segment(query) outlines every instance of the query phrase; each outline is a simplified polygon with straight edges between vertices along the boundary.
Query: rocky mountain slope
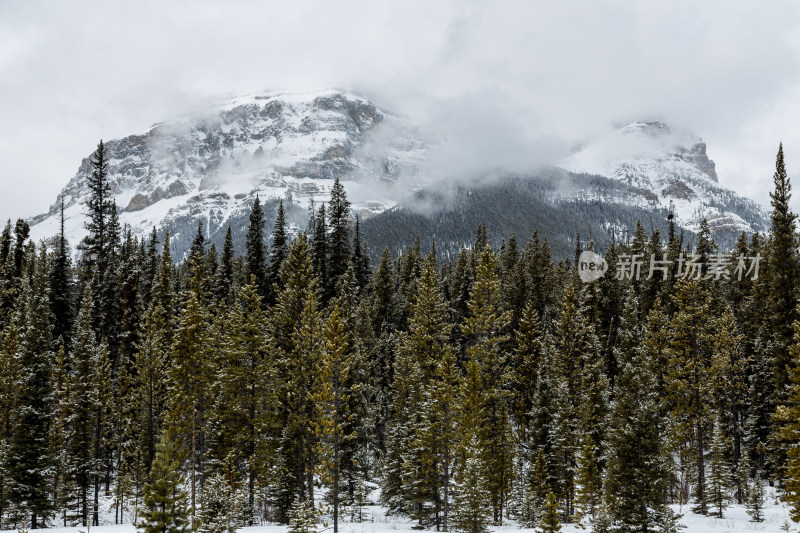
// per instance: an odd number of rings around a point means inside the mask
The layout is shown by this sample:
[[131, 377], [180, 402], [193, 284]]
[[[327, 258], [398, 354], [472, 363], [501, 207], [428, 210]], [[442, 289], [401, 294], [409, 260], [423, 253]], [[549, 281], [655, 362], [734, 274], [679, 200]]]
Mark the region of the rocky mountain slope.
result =
[[[335, 177], [342, 179], [355, 211], [365, 219], [364, 230], [374, 249], [398, 249], [419, 232], [424, 241], [436, 236], [444, 254], [468, 243], [478, 223], [487, 223], [490, 236], [497, 240], [514, 232], [521, 236], [538, 227], [550, 238], [555, 251], [568, 250], [576, 230], [602, 244], [625, 238], [636, 220], [650, 221], [651, 228], [664, 227], [667, 211], [673, 209], [679, 224], [691, 235], [706, 217], [722, 241], [729, 242], [738, 232], [765, 230], [767, 217], [758, 205], [721, 186], [702, 140], [657, 122], [638, 122], [626, 125], [607, 136], [590, 141], [580, 150], [549, 168], [533, 170], [527, 175], [500, 175], [474, 186], [437, 183], [425, 189], [425, 160], [438, 144], [420, 133], [408, 120], [378, 107], [366, 99], [347, 92], [330, 90], [306, 94], [256, 94], [231, 98], [199, 112], [155, 125], [148, 132], [106, 142], [111, 185], [122, 223], [129, 225], [135, 235], [149, 234], [153, 226], [170, 229], [174, 253], [180, 258], [191, 242], [199, 219], [213, 241], [220, 242], [228, 225], [241, 246], [249, 212], [256, 194], [263, 200], [267, 217], [273, 217], [278, 201], [283, 198], [294, 231], [305, 230], [310, 205], [326, 201]], [[74, 245], [82, 239], [89, 160], [88, 156], [48, 211], [31, 219], [33, 238], [47, 238], [58, 231], [60, 205], [64, 201], [68, 236]]]
[[[147, 234], [154, 227], [169, 227], [179, 253], [192, 238], [199, 218], [214, 238], [223, 235], [228, 223], [237, 226], [248, 214], [256, 194], [271, 208], [283, 198], [295, 223], [300, 225], [309, 205], [327, 200], [335, 177], [343, 178], [347, 192], [359, 212], [381, 212], [396, 203], [381, 191], [401, 172], [411, 174], [426, 150], [423, 140], [406, 130], [402, 120], [376, 108], [370, 101], [348, 93], [332, 90], [309, 94], [258, 94], [239, 97], [192, 115], [154, 125], [148, 132], [105, 142], [109, 158], [109, 177], [122, 223], [130, 226], [134, 234]], [[91, 171], [88, 155], [48, 211], [31, 219], [33, 237], [44, 238], [58, 232], [60, 205], [64, 202], [69, 238], [75, 244], [86, 235], [83, 226], [87, 186], [86, 177]]]
[[[592, 141], [576, 153], [558, 162], [558, 166], [574, 173], [600, 175], [625, 183], [641, 193], [641, 199], [627, 199], [641, 206], [660, 207], [673, 211], [678, 223], [689, 230], [696, 231], [704, 217], [716, 233], [764, 230], [765, 214], [758, 204], [738, 196], [732, 191], [720, 185], [714, 163], [706, 154], [706, 144], [698, 137], [690, 133], [672, 128], [661, 122], [633, 122], [617, 129], [608, 135]], [[614, 201], [618, 199], [599, 197], [602, 201]]]

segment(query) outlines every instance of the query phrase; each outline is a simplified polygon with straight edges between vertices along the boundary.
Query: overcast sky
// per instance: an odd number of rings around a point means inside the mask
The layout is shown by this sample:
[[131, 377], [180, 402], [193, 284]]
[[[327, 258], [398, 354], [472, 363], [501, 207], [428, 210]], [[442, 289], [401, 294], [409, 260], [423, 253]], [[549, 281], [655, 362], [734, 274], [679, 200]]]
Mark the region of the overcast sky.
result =
[[575, 2], [352, 1], [110, 2], [48, 2], [0, 0], [0, 219], [34, 215], [45, 210], [101, 138], [108, 139], [146, 131], [148, 127], [218, 95], [272, 89], [309, 90], [326, 87], [347, 87], [393, 110], [433, 122], [452, 121], [471, 143], [487, 144], [480, 157], [487, 165], [522, 164], [558, 156], [564, 146], [620, 121], [657, 117], [703, 136], [717, 165], [720, 182], [767, 205], [778, 142], [784, 141], [789, 172], [796, 184], [795, 209], [800, 208], [800, 15], [793, 2], [635, 2], [597, 1]]

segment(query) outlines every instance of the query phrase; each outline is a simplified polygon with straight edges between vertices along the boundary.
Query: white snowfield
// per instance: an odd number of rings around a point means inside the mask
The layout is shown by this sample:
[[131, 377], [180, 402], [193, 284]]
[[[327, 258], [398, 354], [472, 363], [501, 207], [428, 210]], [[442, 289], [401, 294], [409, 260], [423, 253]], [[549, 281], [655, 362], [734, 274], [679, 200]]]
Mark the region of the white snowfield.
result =
[[[679, 521], [685, 528], [681, 530], [685, 533], [724, 532], [743, 532], [752, 531], [768, 533], [777, 533], [786, 531], [785, 526], [789, 525], [791, 531], [800, 531], [800, 524], [790, 521], [788, 509], [783, 503], [776, 500], [774, 491], [766, 486], [767, 498], [764, 511], [764, 522], [751, 522], [744, 506], [731, 505], [725, 510], [723, 519], [692, 513], [688, 506], [673, 505], [672, 509], [683, 516]], [[364, 521], [359, 523], [344, 519], [339, 522], [340, 533], [390, 533], [400, 531], [412, 531], [415, 522], [395, 516], [386, 516], [386, 509], [378, 505], [370, 505], [363, 508]], [[89, 532], [86, 528], [77, 526], [63, 527], [55, 526], [47, 529], [35, 530], [43, 533], [136, 533], [136, 527], [130, 523], [115, 525], [113, 509], [101, 517], [101, 526], [91, 527]], [[267, 524], [256, 526], [240, 528], [239, 533], [286, 533], [289, 527], [284, 525]], [[521, 528], [513, 521], [504, 521], [503, 526], [491, 526], [490, 531], [518, 531], [522, 533], [535, 533], [537, 528]], [[586, 521], [582, 529], [576, 524], [563, 524], [562, 531], [566, 533], [590, 533], [591, 525]], [[329, 533], [333, 527], [324, 528], [321, 522], [318, 526], [318, 533]], [[16, 533], [12, 530], [0, 533]], [[110, 504], [103, 507], [110, 508]]]

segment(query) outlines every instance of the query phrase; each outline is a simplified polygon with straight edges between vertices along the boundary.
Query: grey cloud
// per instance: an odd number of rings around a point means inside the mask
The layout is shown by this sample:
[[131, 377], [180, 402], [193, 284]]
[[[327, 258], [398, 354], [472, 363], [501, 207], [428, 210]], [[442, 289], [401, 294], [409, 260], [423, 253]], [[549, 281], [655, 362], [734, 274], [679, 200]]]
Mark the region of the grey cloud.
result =
[[278, 88], [305, 90], [326, 86], [350, 87], [439, 134], [445, 139], [430, 161], [429, 174], [443, 180], [481, 174], [496, 168], [523, 170], [560, 156], [574, 142], [603, 130], [609, 123], [655, 115], [704, 137], [718, 166], [721, 182], [766, 203], [778, 139], [785, 141], [790, 174], [800, 180], [800, 132], [793, 127], [800, 117], [799, 19], [794, 2], [526, 2], [383, 2], [235, 1], [230, 3], [146, 0], [133, 2], [0, 2], [0, 116], [5, 127], [0, 144], [0, 217], [29, 216], [45, 209], [100, 138], [112, 138], [146, 130], [151, 123], [176, 116], [219, 94]]

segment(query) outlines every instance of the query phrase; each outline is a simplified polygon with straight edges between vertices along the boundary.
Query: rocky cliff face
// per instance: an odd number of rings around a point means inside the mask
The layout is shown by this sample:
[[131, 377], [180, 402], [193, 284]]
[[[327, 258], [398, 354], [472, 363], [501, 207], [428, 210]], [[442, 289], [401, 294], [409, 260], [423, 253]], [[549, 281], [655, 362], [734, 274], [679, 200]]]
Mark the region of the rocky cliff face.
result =
[[[232, 98], [190, 115], [155, 125], [147, 132], [105, 142], [109, 156], [109, 177], [122, 223], [129, 225], [135, 235], [148, 235], [153, 226], [170, 229], [177, 258], [188, 248], [199, 220], [212, 240], [220, 240], [230, 224], [235, 238], [244, 232], [253, 199], [259, 194], [270, 217], [279, 199], [284, 200], [295, 231], [305, 229], [308, 207], [327, 200], [334, 178], [341, 178], [356, 211], [366, 219], [390, 212], [414, 211], [416, 183], [424, 183], [425, 162], [435, 144], [418, 132], [414, 125], [358, 96], [346, 92], [331, 90], [307, 94], [256, 94]], [[568, 211], [580, 206], [617, 205], [627, 213], [658, 213], [672, 208], [680, 225], [694, 232], [705, 217], [719, 234], [766, 229], [766, 218], [759, 206], [721, 186], [702, 139], [659, 122], [633, 122], [589, 143], [556, 165], [578, 176], [603, 176], [611, 180], [567, 179], [557, 187], [549, 177], [547, 186], [530, 188], [552, 209]], [[67, 214], [67, 233], [74, 246], [84, 237], [84, 204], [88, 194], [86, 178], [92, 170], [87, 156], [48, 212], [32, 218], [32, 237], [39, 239], [57, 234], [62, 200]], [[585, 221], [609, 233], [611, 241], [623, 235], [630, 221], [603, 215], [607, 219]], [[469, 208], [489, 219], [492, 213], [474, 205]], [[580, 207], [584, 212], [601, 213], [594, 207]], [[533, 172], [526, 179], [536, 180], [544, 174]], [[468, 229], [463, 240], [468, 241], [474, 228]], [[453, 246], [457, 246], [458, 232], [453, 233]], [[434, 205], [428, 214], [446, 207]]]
[[[154, 226], [168, 226], [179, 240], [187, 219], [202, 219], [212, 234], [250, 208], [257, 194], [263, 199], [280, 198], [302, 207], [327, 200], [334, 178], [347, 179], [345, 186], [358, 210], [379, 211], [394, 205], [390, 199], [360, 194], [359, 188], [375, 181], [392, 181], [399, 172], [408, 171], [425, 150], [425, 143], [408, 133], [399, 120], [360, 97], [336, 90], [310, 94], [258, 94], [235, 98], [220, 106], [186, 117], [155, 125], [146, 133], [106, 142], [109, 159], [109, 178], [122, 223], [130, 225], [134, 234], [145, 234]], [[83, 237], [82, 218], [87, 191], [86, 178], [91, 172], [88, 156], [49, 210], [31, 220], [37, 238], [56, 233], [59, 208], [63, 200], [69, 221], [68, 230], [73, 244]], [[384, 122], [391, 122], [392, 138], [371, 135]]]

